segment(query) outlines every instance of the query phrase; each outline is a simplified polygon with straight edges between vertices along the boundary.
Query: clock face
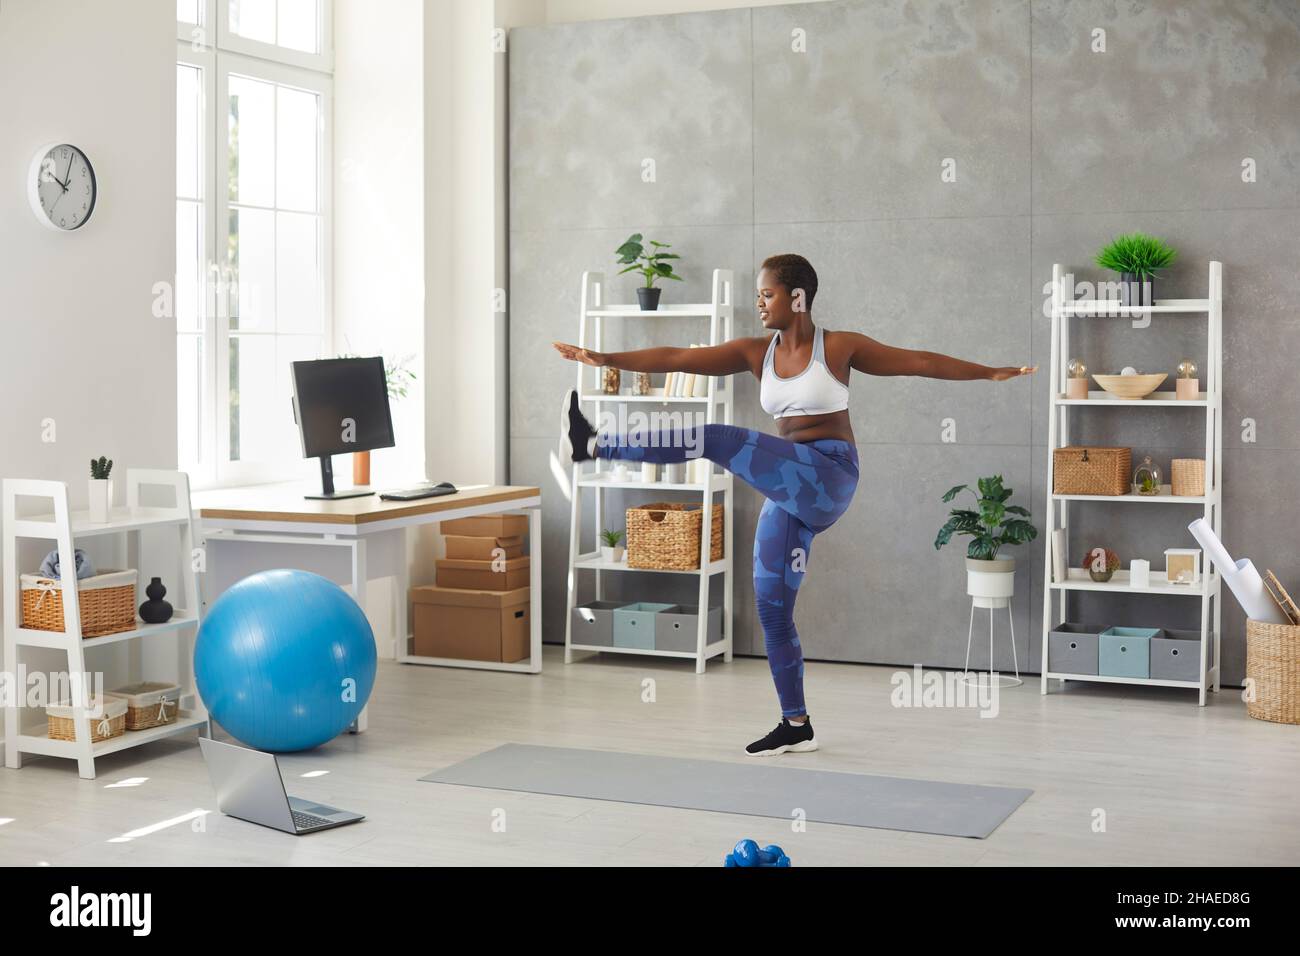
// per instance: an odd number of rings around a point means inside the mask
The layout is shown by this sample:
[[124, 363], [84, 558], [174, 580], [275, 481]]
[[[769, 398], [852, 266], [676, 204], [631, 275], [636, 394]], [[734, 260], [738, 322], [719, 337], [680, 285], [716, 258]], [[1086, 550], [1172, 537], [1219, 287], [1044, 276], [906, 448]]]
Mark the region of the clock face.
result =
[[39, 151], [32, 164], [29, 187], [29, 196], [33, 210], [41, 222], [56, 230], [69, 231], [80, 228], [91, 216], [94, 210], [97, 196], [97, 185], [93, 168], [84, 153], [76, 147], [68, 144], [57, 144]]

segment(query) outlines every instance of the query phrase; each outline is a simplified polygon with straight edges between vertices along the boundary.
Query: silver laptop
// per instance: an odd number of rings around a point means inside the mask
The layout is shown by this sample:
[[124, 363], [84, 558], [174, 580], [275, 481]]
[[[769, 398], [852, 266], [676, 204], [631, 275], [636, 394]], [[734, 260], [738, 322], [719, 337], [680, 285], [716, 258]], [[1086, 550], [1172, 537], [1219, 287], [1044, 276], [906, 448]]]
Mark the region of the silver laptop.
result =
[[275, 755], [201, 737], [199, 742], [217, 797], [220, 811], [234, 817], [296, 835], [322, 830], [360, 821], [364, 816], [287, 795]]

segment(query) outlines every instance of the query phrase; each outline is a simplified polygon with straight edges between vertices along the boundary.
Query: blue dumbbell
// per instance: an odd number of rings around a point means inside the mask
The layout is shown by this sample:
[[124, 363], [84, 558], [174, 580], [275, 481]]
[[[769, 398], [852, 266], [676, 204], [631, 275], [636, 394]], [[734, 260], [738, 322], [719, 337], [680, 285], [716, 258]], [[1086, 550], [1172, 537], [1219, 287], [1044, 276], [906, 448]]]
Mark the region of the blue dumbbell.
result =
[[742, 839], [735, 846], [730, 856], [734, 858], [737, 866], [746, 867], [754, 867], [762, 865], [761, 852], [756, 842], [751, 839]]

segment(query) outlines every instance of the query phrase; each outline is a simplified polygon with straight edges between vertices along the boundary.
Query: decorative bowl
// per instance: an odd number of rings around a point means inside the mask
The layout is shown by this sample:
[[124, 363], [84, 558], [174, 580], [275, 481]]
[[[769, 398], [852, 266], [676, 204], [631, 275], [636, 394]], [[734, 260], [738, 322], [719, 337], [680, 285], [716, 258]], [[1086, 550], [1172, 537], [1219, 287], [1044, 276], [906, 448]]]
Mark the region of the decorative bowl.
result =
[[1154, 392], [1167, 377], [1167, 373], [1154, 373], [1152, 374], [1124, 375], [1110, 375], [1094, 374], [1092, 377], [1102, 389], [1120, 399], [1142, 399]]

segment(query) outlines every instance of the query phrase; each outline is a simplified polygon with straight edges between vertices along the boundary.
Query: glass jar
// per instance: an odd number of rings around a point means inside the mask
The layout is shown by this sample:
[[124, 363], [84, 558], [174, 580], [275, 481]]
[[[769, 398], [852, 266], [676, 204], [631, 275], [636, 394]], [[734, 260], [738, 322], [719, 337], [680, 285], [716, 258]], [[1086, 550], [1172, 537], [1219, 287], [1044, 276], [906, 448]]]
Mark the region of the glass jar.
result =
[[633, 395], [638, 396], [646, 396], [652, 394], [651, 377], [651, 372], [634, 372], [633, 387]]
[[620, 392], [621, 384], [621, 373], [619, 369], [611, 367], [604, 367], [602, 370], [602, 391], [606, 394], [615, 395]]
[[1147, 455], [1135, 471], [1133, 479], [1134, 489], [1138, 495], [1159, 495], [1162, 479], [1161, 469], [1153, 463], [1151, 456]]

